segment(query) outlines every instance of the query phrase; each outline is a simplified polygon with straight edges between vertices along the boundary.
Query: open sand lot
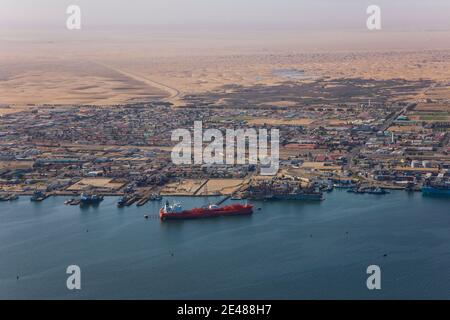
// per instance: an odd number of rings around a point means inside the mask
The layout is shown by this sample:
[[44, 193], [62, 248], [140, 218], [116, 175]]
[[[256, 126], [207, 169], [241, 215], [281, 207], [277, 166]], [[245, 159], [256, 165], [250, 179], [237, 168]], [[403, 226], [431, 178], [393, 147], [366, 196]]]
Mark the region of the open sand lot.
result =
[[88, 190], [92, 188], [94, 188], [116, 190], [120, 189], [124, 184], [124, 183], [113, 182], [113, 179], [103, 178], [85, 178], [66, 189], [69, 191], [79, 191]]
[[445, 101], [450, 102], [450, 86], [447, 81], [447, 83], [443, 83], [438, 86], [435, 86], [431, 88], [424, 93], [424, 98], [429, 99], [431, 99], [437, 101]]
[[310, 169], [322, 171], [335, 171], [335, 172], [343, 170], [341, 166], [335, 166], [326, 164], [328, 163], [320, 162], [304, 162], [301, 166], [302, 169]]
[[[418, 103], [414, 109], [410, 111], [407, 115], [410, 120], [417, 121], [433, 123], [436, 122], [450, 122], [450, 102], [445, 101], [439, 102], [432, 101], [434, 102], [425, 102], [427, 103], [422, 102]], [[427, 95], [431, 91], [435, 88], [427, 91]], [[442, 95], [445, 92], [441, 92]], [[450, 91], [448, 93], [450, 96]]]
[[297, 126], [307, 126], [313, 123], [315, 121], [312, 119], [280, 119], [256, 118], [248, 121], [246, 122], [250, 125], [269, 125], [278, 126], [282, 125]]
[[[429, 112], [445, 112], [449, 113], [450, 111], [450, 103], [442, 104], [444, 103], [419, 103], [415, 108], [414, 110], [416, 111]], [[450, 91], [449, 93], [449, 98], [450, 96]]]
[[29, 110], [30, 109], [26, 107], [14, 106], [13, 107], [9, 107], [5, 108], [0, 107], [0, 117], [3, 116], [10, 114], [18, 113], [20, 112]]
[[165, 185], [161, 191], [161, 195], [180, 195], [185, 196], [192, 195], [204, 184], [206, 180], [198, 179], [186, 179], [181, 181], [175, 182]]
[[168, 184], [161, 190], [161, 195], [180, 195], [184, 196], [195, 195], [199, 196], [212, 195], [227, 195], [231, 194], [238, 188], [242, 185], [243, 181], [242, 179], [211, 179], [205, 184], [206, 180], [200, 179], [186, 179], [181, 181]]
[[281, 160], [288, 160], [299, 156], [311, 154], [313, 156], [314, 156], [327, 153], [327, 149], [308, 149], [302, 148], [288, 147], [282, 146], [281, 148], [280, 146], [279, 156]]
[[205, 187], [207, 188], [207, 195], [228, 195], [233, 193], [237, 189], [241, 186], [244, 180], [242, 179], [210, 179], [205, 186], [202, 187], [197, 193], [199, 195], [205, 194]]
[[34, 163], [33, 161], [0, 161], [0, 170], [4, 170], [5, 169], [9, 170], [22, 169], [28, 169], [32, 167]]
[[411, 115], [409, 114], [408, 116], [410, 120], [426, 122], [432, 122], [430, 123], [437, 122], [450, 122], [450, 112], [421, 112], [423, 113], [418, 113]]
[[342, 120], [338, 119], [327, 119], [323, 121], [330, 126], [342, 126], [347, 125], [349, 121]]
[[405, 125], [403, 126], [392, 126], [387, 129], [387, 131], [394, 132], [420, 132], [429, 131], [421, 126], [409, 125]]

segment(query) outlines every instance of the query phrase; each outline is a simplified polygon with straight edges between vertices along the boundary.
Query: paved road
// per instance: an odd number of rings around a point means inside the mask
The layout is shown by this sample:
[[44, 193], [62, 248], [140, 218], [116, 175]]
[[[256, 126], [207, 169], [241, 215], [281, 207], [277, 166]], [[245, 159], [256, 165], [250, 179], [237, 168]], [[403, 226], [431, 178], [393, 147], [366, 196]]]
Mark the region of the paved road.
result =
[[176, 105], [177, 99], [180, 95], [180, 91], [178, 89], [174, 88], [162, 83], [137, 74], [109, 65], [99, 62], [94, 62], [111, 70], [115, 71], [125, 76], [140, 82], [142, 82], [150, 86], [150, 87], [157, 88], [168, 93], [169, 95], [166, 100]]

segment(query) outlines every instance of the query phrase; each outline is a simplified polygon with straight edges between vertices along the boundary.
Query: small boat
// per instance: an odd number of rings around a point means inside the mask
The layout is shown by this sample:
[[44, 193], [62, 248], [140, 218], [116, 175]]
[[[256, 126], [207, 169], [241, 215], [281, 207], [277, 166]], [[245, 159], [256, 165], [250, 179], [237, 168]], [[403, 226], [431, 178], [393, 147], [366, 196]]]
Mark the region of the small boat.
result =
[[163, 199], [161, 195], [157, 194], [152, 194], [149, 199], [151, 201], [161, 201]]
[[450, 197], [450, 181], [438, 181], [440, 182], [435, 182], [431, 183], [427, 182], [423, 187], [422, 189], [422, 193], [424, 196], [445, 197]]
[[30, 199], [30, 201], [37, 202], [39, 202], [44, 200], [49, 196], [44, 193], [44, 192], [38, 190], [36, 191], [35, 191]]
[[97, 205], [105, 199], [103, 198], [105, 197], [94, 194], [91, 195], [91, 194], [82, 193], [80, 199], [80, 205], [83, 206], [93, 205]]
[[358, 188], [355, 188], [347, 190], [348, 193], [362, 194], [366, 193], [366, 191], [362, 189]]
[[374, 188], [370, 189], [367, 192], [368, 194], [381, 195], [389, 194], [391, 192], [386, 191], [386, 190], [379, 187]]
[[81, 200], [78, 198], [72, 198], [70, 199], [65, 201], [64, 204], [68, 205], [72, 205], [72, 206], [80, 204]]
[[13, 201], [18, 199], [19, 197], [17, 195], [11, 194], [7, 194], [5, 195], [1, 195], [0, 197], [0, 201], [4, 202], [9, 201]]
[[121, 208], [125, 206], [130, 198], [127, 196], [122, 196], [117, 202], [117, 207]]
[[354, 185], [356, 184], [344, 183], [336, 183], [332, 186], [335, 188], [340, 189], [350, 189], [348, 188], [352, 189], [358, 186]]

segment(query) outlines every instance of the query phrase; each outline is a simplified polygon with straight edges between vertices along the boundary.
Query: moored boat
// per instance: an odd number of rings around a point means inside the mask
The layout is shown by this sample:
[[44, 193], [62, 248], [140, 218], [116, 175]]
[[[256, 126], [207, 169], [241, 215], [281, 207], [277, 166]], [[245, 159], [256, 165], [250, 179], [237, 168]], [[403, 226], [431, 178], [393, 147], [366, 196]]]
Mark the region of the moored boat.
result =
[[389, 194], [390, 192], [384, 189], [379, 187], [374, 187], [376, 188], [371, 188], [365, 192], [369, 193], [367, 194], [382, 195]]
[[105, 197], [94, 194], [90, 194], [82, 193], [80, 199], [80, 205], [82, 206], [93, 205], [97, 205], [102, 201], [105, 199], [103, 198]]
[[35, 191], [30, 199], [31, 201], [35, 202], [39, 202], [45, 200], [48, 196], [48, 195], [41, 191], [37, 190], [38, 191]]
[[450, 181], [445, 181], [447, 182], [433, 183], [429, 183], [423, 186], [422, 190], [422, 194], [426, 196], [445, 197], [450, 197]]
[[125, 196], [120, 197], [118, 201], [117, 202], [117, 207], [121, 208], [125, 206], [130, 198], [129, 197], [125, 195]]
[[6, 202], [7, 201], [13, 201], [18, 199], [19, 197], [17, 195], [13, 194], [8, 194], [4, 195], [0, 195], [0, 201]]
[[270, 200], [291, 200], [310, 201], [321, 201], [325, 198], [323, 198], [323, 193], [321, 192], [312, 191], [308, 192], [301, 192], [282, 194], [273, 195]]
[[336, 183], [332, 186], [335, 188], [340, 189], [353, 189], [357, 187], [357, 185], [352, 183]]
[[8, 199], [8, 201], [12, 201], [20, 199], [19, 198], [19, 196], [15, 194], [11, 194]]
[[158, 194], [155, 193], [151, 195], [149, 199], [151, 201], [160, 201], [162, 200], [162, 196]]

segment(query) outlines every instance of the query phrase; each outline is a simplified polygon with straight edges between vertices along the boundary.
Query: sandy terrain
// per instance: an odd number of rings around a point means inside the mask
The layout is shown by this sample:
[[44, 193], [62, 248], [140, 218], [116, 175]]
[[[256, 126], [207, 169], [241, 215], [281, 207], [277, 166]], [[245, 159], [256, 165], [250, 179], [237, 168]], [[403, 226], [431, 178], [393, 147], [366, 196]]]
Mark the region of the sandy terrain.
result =
[[199, 196], [210, 195], [218, 195], [216, 194], [226, 195], [231, 194], [243, 183], [242, 179], [209, 179], [205, 186], [205, 180], [199, 179], [186, 179], [179, 182], [171, 183], [165, 186], [164, 187], [161, 192], [162, 195], [193, 195], [195, 194]]
[[246, 122], [250, 125], [272, 125], [277, 126], [281, 125], [300, 126], [306, 126], [311, 124], [315, 121], [312, 119], [280, 119], [256, 118], [248, 121]]
[[207, 188], [207, 194], [210, 195], [214, 195], [218, 194], [223, 195], [227, 195], [231, 194], [243, 183], [243, 179], [210, 179], [207, 184], [203, 187], [201, 188], [197, 194], [200, 195], [205, 194], [205, 187]]
[[162, 195], [193, 195], [202, 185], [205, 181], [206, 180], [186, 179], [185, 180], [177, 182], [172, 183], [165, 185], [161, 192]]
[[26, 107], [17, 106], [13, 106], [13, 107], [4, 108], [0, 107], [0, 117], [5, 115], [12, 114], [24, 111], [30, 109]]
[[387, 131], [396, 132], [420, 132], [427, 131], [422, 126], [406, 125], [404, 126], [393, 126], [389, 127]]
[[166, 92], [144, 81], [126, 76], [116, 71], [88, 61], [66, 61], [62, 60], [54, 61], [45, 60], [37, 62], [0, 63], [0, 71], [2, 75], [2, 81], [0, 81], [0, 95], [1, 103], [18, 105], [35, 104], [78, 104], [111, 105], [125, 102], [142, 101], [168, 96]]
[[28, 169], [32, 167], [34, 163], [33, 161], [0, 161], [0, 170], [6, 169], [10, 170], [19, 169]]
[[[414, 110], [416, 111], [427, 112], [450, 112], [450, 103], [445, 104], [441, 103], [419, 103], [415, 108]], [[450, 94], [449, 92], [449, 96], [450, 98]]]
[[408, 115], [409, 119], [414, 121], [429, 122], [450, 122], [450, 117], [449, 113], [440, 112], [438, 113], [424, 113], [420, 114]]
[[[333, 33], [329, 32], [307, 33], [296, 30], [281, 31], [247, 31], [238, 33], [208, 30], [163, 32], [137, 30], [116, 32], [91, 30], [85, 33], [28, 32], [14, 33], [10, 30], [0, 30], [0, 103], [17, 105], [36, 104], [84, 104], [109, 105], [156, 99], [162, 99], [182, 105], [182, 97], [191, 93], [226, 90], [223, 86], [231, 84], [246, 86], [271, 85], [286, 81], [309, 81], [317, 77], [337, 78], [356, 77], [371, 79], [430, 79], [448, 84], [450, 77], [450, 31], [405, 33], [399, 32], [369, 33], [362, 31]], [[298, 79], [287, 78], [273, 72], [280, 69], [301, 70], [305, 76]], [[434, 90], [427, 94], [431, 96], [448, 97], [449, 87]], [[273, 101], [274, 105], [293, 105], [288, 101]]]
[[323, 162], [304, 162], [301, 166], [302, 169], [312, 169], [322, 171], [338, 171], [342, 170], [342, 167], [340, 166], [330, 166]]
[[124, 184], [125, 183], [119, 183], [115, 182], [114, 183], [112, 179], [104, 178], [85, 178], [66, 189], [69, 191], [80, 191], [87, 190], [91, 188], [98, 188], [116, 190], [120, 189]]

